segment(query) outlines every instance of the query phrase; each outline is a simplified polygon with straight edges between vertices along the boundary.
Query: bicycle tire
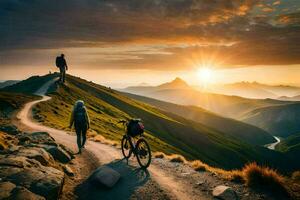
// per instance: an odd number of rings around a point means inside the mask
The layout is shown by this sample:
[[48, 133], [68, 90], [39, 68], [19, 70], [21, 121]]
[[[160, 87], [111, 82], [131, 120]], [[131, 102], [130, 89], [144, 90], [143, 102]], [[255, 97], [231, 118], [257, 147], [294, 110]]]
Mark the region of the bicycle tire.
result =
[[[138, 140], [136, 144], [136, 154], [137, 160], [140, 166], [145, 169], [148, 168], [151, 162], [151, 150], [149, 145], [145, 139], [142, 138], [138, 139]], [[148, 159], [146, 163], [147, 164], [142, 163], [140, 156], [141, 156], [139, 152], [139, 146], [143, 143], [144, 143], [147, 149], [146, 153], [147, 152], [148, 154], [147, 155]]]
[[[124, 158], [129, 159], [132, 153], [132, 149], [128, 140], [128, 137], [124, 136], [123, 137], [121, 141], [121, 145], [122, 153], [124, 157]], [[126, 145], [125, 141], [126, 142], [128, 143], [126, 144], [130, 146], [126, 147], [129, 148], [129, 151], [128, 156], [125, 152], [125, 147], [126, 149], [125, 143]]]

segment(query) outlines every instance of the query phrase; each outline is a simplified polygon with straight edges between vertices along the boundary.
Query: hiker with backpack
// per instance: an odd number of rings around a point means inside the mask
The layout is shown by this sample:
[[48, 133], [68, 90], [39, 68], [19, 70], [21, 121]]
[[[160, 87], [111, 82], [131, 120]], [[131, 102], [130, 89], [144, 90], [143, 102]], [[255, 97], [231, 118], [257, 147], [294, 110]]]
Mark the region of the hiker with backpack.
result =
[[79, 155], [81, 153], [81, 149], [85, 147], [84, 146], [86, 141], [86, 135], [88, 128], [89, 130], [90, 124], [89, 117], [85, 105], [84, 107], [84, 103], [82, 100], [78, 100], [75, 104], [71, 115], [70, 124], [69, 128], [72, 128], [73, 124], [74, 124], [75, 129], [77, 137], [77, 143], [79, 151], [78, 150]]
[[68, 68], [65, 58], [64, 59], [64, 54], [61, 54], [61, 56], [57, 56], [56, 59], [56, 66], [59, 68], [60, 72], [60, 82], [63, 83], [65, 82], [65, 76], [66, 72], [68, 69]]

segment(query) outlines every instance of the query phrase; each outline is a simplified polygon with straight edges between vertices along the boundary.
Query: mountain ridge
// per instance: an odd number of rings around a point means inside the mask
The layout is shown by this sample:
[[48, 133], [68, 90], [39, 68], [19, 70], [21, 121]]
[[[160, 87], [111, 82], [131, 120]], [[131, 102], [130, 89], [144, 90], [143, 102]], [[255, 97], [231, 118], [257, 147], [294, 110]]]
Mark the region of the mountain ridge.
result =
[[[268, 138], [270, 134], [263, 130], [255, 126], [250, 125], [233, 119], [223, 117], [199, 107], [193, 106], [184, 106], [176, 104], [170, 103], [147, 97], [140, 96], [128, 93], [122, 93], [129, 97], [149, 104], [158, 107], [158, 108], [178, 115], [183, 116], [188, 119], [201, 123], [214, 128], [219, 131], [226, 133], [226, 132], [230, 135], [239, 138], [245, 142], [249, 142], [256, 145], [263, 145], [264, 142], [269, 143], [275, 142], [272, 136], [268, 139], [263, 140], [263, 142], [260, 142], [260, 137], [264, 138], [264, 137]], [[252, 133], [254, 136], [249, 137]]]
[[62, 85], [58, 84], [56, 87], [51, 89], [49, 94], [52, 98], [50, 101], [44, 102], [37, 105], [33, 110], [34, 119], [48, 126], [68, 131], [67, 129], [69, 116], [75, 101], [81, 99], [85, 101], [91, 118], [91, 128], [90, 137], [97, 138], [98, 134], [110, 139], [119, 141], [123, 131], [121, 126], [117, 125], [119, 119], [127, 119], [133, 117], [142, 117], [144, 121], [146, 129], [146, 137], [154, 151], [162, 151], [169, 154], [176, 153], [183, 155], [188, 159], [199, 159], [213, 166], [225, 169], [234, 169], [242, 167], [246, 163], [253, 161], [284, 171], [293, 170], [297, 165], [294, 161], [287, 159], [283, 154], [266, 149], [262, 147], [255, 147], [242, 142], [231, 137], [224, 137], [222, 133], [198, 123], [183, 118], [173, 114], [163, 113], [158, 109], [138, 101], [136, 101], [124, 96], [118, 92], [107, 87], [102, 86], [68, 75], [66, 84]]

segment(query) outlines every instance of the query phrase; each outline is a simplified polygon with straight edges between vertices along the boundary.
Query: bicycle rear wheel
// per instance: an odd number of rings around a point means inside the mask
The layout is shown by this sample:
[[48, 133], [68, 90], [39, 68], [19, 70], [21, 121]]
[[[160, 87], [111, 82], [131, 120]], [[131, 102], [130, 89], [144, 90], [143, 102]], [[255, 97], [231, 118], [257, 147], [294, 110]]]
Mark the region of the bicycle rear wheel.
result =
[[142, 168], [148, 168], [151, 162], [151, 151], [150, 147], [145, 139], [141, 138], [137, 141], [136, 146], [136, 152], [137, 160], [139, 164]]
[[121, 147], [123, 156], [127, 159], [131, 156], [132, 152], [132, 151], [129, 139], [127, 138], [129, 137], [123, 136], [121, 143]]

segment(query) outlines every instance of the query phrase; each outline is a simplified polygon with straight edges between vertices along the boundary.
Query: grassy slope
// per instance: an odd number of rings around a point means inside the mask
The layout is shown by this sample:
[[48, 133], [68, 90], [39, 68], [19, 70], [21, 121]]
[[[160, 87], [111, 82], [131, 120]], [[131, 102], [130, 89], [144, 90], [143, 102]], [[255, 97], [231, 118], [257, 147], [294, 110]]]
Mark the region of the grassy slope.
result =
[[50, 95], [54, 98], [51, 101], [40, 104], [35, 110], [37, 119], [47, 125], [68, 130], [67, 127], [72, 106], [77, 99], [81, 99], [87, 102], [87, 107], [92, 121], [91, 128], [98, 133], [110, 139], [119, 141], [123, 133], [122, 127], [116, 123], [120, 119], [127, 119], [133, 117], [141, 117], [145, 124], [147, 132], [146, 137], [153, 149], [169, 153], [178, 153], [183, 155], [190, 159], [199, 159], [213, 166], [229, 169], [242, 167], [246, 163], [250, 161], [256, 161], [263, 164], [267, 164], [282, 169], [287, 169], [284, 162], [282, 162], [283, 155], [259, 147], [255, 148], [230, 137], [225, 137], [222, 133], [198, 123], [191, 121], [170, 113], [167, 113], [149, 105], [133, 100], [115, 91], [78, 78], [68, 76], [68, 80], [66, 86], [61, 86]]
[[56, 73], [52, 74], [50, 74], [43, 76], [33, 76], [25, 80], [19, 82], [15, 84], [1, 89], [2, 91], [13, 92], [19, 93], [32, 94], [38, 90], [41, 86], [42, 85], [55, 77], [56, 77], [59, 75]]
[[171, 112], [180, 116], [184, 116], [186, 118], [206, 125], [214, 128], [219, 131], [224, 133], [224, 135], [234, 137], [248, 143], [255, 145], [261, 145], [270, 143], [275, 142], [274, 138], [270, 134], [263, 130], [254, 126], [235, 120], [223, 117], [215, 114], [211, 112], [195, 106], [184, 106], [176, 104], [166, 102], [146, 97], [136, 95], [127, 93], [122, 93], [131, 98], [150, 104], [168, 112]]
[[275, 135], [282, 137], [286, 137], [296, 133], [300, 133], [300, 103], [294, 103], [287, 105], [273, 106], [254, 110], [248, 113], [243, 117], [243, 121], [257, 126]]
[[26, 103], [33, 100], [38, 98], [37, 96], [27, 95], [17, 93], [13, 93], [5, 92], [1, 91], [3, 92], [0, 92], [0, 125], [8, 124], [10, 121], [11, 116], [15, 111], [19, 109]]
[[300, 133], [296, 134], [295, 134], [286, 138], [276, 146], [276, 150], [278, 150], [284, 152], [285, 152], [292, 157], [292, 158], [297, 159], [297, 157], [295, 157], [300, 155]]
[[14, 80], [6, 80], [8, 81], [0, 82], [0, 89], [6, 87], [10, 86], [17, 83], [18, 82], [20, 81]]

